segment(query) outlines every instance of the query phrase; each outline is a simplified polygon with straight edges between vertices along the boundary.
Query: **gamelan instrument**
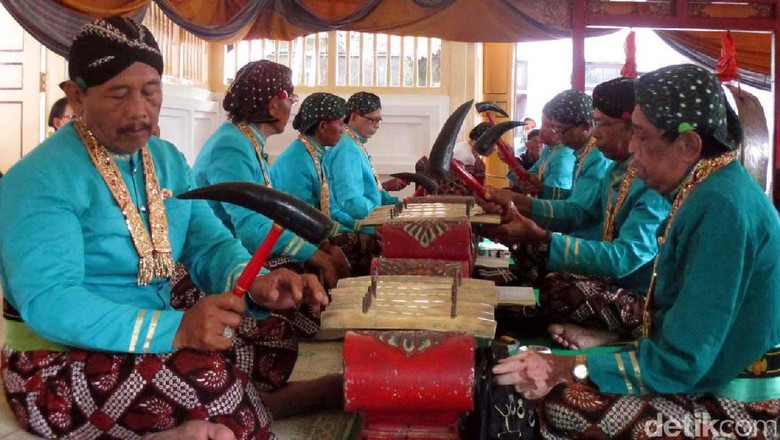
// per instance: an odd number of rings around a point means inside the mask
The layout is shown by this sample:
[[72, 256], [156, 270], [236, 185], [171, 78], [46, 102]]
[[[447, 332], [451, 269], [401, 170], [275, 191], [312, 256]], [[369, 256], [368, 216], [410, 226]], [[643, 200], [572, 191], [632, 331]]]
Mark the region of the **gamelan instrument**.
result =
[[478, 337], [493, 338], [496, 327], [494, 312], [497, 301], [497, 289], [493, 282], [455, 276], [450, 277], [407, 275], [379, 275], [375, 273], [371, 276], [341, 279], [336, 289], [331, 290], [332, 302], [322, 314], [322, 329], [350, 330], [355, 329], [387, 329], [451, 331], [464, 332]]

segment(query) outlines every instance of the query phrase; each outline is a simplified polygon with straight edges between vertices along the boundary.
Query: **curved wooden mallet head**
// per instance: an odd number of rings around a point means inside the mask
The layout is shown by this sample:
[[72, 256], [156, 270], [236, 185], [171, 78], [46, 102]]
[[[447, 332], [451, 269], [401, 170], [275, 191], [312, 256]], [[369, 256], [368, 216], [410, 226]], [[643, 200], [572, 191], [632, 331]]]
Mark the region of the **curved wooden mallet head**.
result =
[[429, 177], [425, 175], [418, 173], [402, 172], [391, 174], [391, 176], [404, 180], [413, 182], [419, 185], [425, 189], [429, 193], [434, 193], [438, 187], [438, 183]]
[[319, 245], [332, 235], [337, 229], [337, 225], [323, 213], [299, 199], [277, 190], [254, 183], [244, 182], [225, 182], [196, 189], [177, 195], [181, 199], [203, 199], [215, 201], [232, 203], [259, 213], [269, 218], [282, 227], [293, 232], [308, 242]]
[[429, 155], [428, 170], [431, 175], [436, 178], [446, 178], [450, 173], [450, 166], [452, 159], [454, 145], [463, 122], [471, 107], [473, 100], [469, 100], [457, 108], [448, 118], [439, 133], [432, 147]]
[[478, 113], [481, 113], [491, 111], [500, 115], [507, 118], [509, 117], [509, 114], [505, 111], [499, 105], [494, 102], [490, 101], [483, 101], [475, 104], [475, 107]]
[[494, 146], [505, 133], [517, 127], [526, 125], [524, 122], [516, 121], [504, 121], [491, 127], [478, 138], [474, 145], [474, 148], [477, 153], [484, 156], [489, 155]]

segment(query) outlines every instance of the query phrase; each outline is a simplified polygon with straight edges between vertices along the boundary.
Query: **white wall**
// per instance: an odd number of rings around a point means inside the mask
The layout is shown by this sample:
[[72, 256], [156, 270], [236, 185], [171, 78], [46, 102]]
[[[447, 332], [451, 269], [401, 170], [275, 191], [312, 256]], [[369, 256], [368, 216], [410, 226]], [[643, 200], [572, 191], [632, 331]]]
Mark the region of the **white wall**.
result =
[[[383, 180], [390, 174], [398, 172], [413, 172], [415, 162], [422, 156], [428, 154], [441, 126], [449, 115], [450, 101], [449, 96], [437, 95], [387, 95], [382, 97], [383, 109], [383, 121], [377, 133], [365, 146], [372, 156], [374, 165]], [[222, 97], [203, 89], [165, 83], [163, 104], [160, 116], [161, 136], [178, 147], [192, 164], [205, 141], [226, 118], [221, 106]], [[298, 132], [292, 129], [292, 120], [299, 107], [295, 107], [285, 132], [269, 138], [265, 149], [271, 162], [297, 137]], [[403, 197], [412, 193], [410, 188], [400, 193]], [[301, 101], [307, 96], [301, 95]]]
[[171, 142], [185, 154], [189, 163], [193, 164], [198, 152], [205, 141], [217, 128], [224, 119], [221, 110], [221, 99], [205, 89], [166, 83], [163, 87], [163, 102], [159, 122], [161, 133], [161, 137]]

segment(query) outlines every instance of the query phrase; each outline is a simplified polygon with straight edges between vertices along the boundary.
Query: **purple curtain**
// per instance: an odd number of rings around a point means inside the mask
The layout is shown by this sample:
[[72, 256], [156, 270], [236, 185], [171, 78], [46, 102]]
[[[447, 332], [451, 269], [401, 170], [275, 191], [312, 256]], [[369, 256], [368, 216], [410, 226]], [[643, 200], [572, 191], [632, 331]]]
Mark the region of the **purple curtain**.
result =
[[255, 0], [246, 4], [244, 8], [226, 22], [222, 23], [217, 26], [203, 26], [192, 23], [178, 14], [168, 0], [155, 0], [160, 9], [175, 23], [189, 32], [197, 36], [206, 40], [224, 40], [233, 38], [237, 35], [245, 28], [255, 21], [260, 14], [269, 4], [270, 0]]

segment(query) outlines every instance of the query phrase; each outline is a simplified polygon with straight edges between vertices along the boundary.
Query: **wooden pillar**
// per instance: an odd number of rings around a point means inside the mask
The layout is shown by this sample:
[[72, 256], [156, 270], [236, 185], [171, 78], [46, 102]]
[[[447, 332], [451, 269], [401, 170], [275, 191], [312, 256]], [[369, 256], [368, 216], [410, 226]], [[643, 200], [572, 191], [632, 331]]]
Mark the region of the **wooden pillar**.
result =
[[574, 0], [572, 3], [572, 63], [572, 74], [571, 83], [574, 90], [585, 91], [585, 52], [584, 43], [586, 26], [585, 24], [586, 0]]
[[[493, 101], [500, 106], [511, 115], [512, 111], [511, 101], [514, 95], [512, 88], [512, 80], [515, 44], [509, 43], [484, 43], [483, 48], [483, 100]], [[497, 156], [495, 152], [485, 159], [487, 176], [485, 184], [501, 188], [508, 186], [509, 182], [506, 176], [508, 168]], [[503, 137], [509, 145], [513, 144], [511, 132]], [[500, 122], [506, 119], [498, 117], [496, 122]]]

